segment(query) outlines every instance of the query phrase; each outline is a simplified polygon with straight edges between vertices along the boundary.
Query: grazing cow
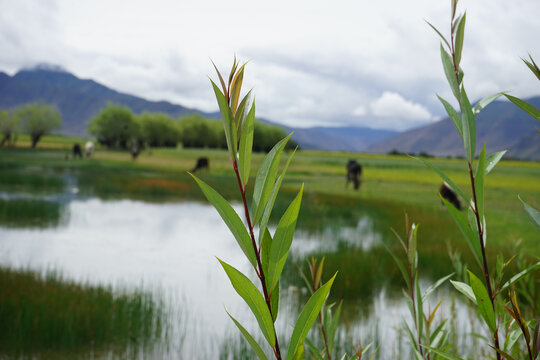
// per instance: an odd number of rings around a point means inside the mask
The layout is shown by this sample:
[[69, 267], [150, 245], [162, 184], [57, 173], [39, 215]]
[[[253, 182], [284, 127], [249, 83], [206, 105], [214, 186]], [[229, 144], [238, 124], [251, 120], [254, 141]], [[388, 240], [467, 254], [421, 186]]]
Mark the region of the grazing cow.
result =
[[141, 151], [141, 145], [140, 147], [138, 141], [134, 140], [132, 141], [131, 150], [131, 155], [133, 160], [135, 160], [138, 156]]
[[78, 158], [76, 157], [82, 158], [82, 151], [81, 147], [79, 143], [75, 143], [73, 146], [72, 151], [73, 158]]
[[90, 158], [92, 155], [94, 151], [95, 147], [93, 142], [89, 141], [85, 143], [85, 156], [88, 158]]
[[209, 170], [209, 159], [206, 157], [200, 157], [199, 159], [198, 157], [195, 167], [190, 171], [193, 173], [194, 173], [198, 170], [202, 169], [206, 169]]
[[350, 159], [346, 166], [347, 170], [346, 186], [352, 181], [354, 185], [354, 189], [357, 190], [359, 189], [361, 182], [362, 166], [355, 160]]
[[455, 192], [448, 183], [444, 182], [443, 182], [439, 189], [439, 193], [441, 196], [443, 198], [449, 202], [455, 207], [459, 210], [460, 210], [464, 209], [459, 198]]

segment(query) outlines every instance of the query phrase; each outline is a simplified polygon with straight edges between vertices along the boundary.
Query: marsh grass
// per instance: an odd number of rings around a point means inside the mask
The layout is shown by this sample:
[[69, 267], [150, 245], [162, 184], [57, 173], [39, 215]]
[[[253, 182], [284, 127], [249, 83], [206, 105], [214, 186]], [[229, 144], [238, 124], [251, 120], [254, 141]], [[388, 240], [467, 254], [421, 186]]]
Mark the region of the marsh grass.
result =
[[53, 271], [42, 273], [22, 269], [16, 270], [0, 267], [0, 325], [0, 357], [15, 358], [31, 358], [37, 354], [60, 351], [65, 352], [95, 351], [112, 350], [122, 352], [127, 350], [134, 351], [140, 348], [151, 347], [153, 343], [167, 335], [169, 324], [168, 311], [162, 300], [142, 290], [127, 291], [129, 290], [115, 291], [109, 287], [75, 283], [64, 279], [61, 274]]
[[40, 228], [40, 229], [59, 226], [65, 221], [68, 215], [65, 210], [65, 205], [54, 201], [27, 199], [0, 199], [0, 226], [10, 228]]

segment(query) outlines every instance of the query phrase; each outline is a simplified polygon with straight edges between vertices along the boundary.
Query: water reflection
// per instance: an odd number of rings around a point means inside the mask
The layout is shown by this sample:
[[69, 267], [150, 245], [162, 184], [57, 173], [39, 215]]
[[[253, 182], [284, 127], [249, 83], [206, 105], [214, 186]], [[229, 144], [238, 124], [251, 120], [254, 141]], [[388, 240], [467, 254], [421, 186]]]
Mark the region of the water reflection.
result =
[[[180, 308], [181, 320], [175, 326], [167, 349], [161, 349], [159, 358], [176, 358], [215, 359], [220, 354], [230, 353], [233, 359], [244, 345], [239, 339], [238, 332], [224, 311], [224, 307], [253, 333], [258, 333], [256, 321], [233, 289], [215, 257], [216, 256], [246, 273], [252, 273], [236, 242], [216, 211], [209, 205], [196, 203], [152, 204], [128, 200], [107, 202], [95, 199], [69, 201], [65, 206], [69, 214], [63, 226], [38, 229], [0, 227], [0, 264], [16, 268], [25, 267], [38, 270], [53, 267], [70, 279], [98, 284], [142, 287], [155, 291], [165, 291], [173, 306]], [[356, 227], [325, 230], [315, 236], [299, 231], [291, 251], [294, 257], [308, 256], [314, 250], [328, 252], [335, 251], [337, 246], [360, 248], [367, 253], [382, 242], [381, 235], [376, 232], [372, 221], [367, 216], [360, 219]], [[383, 339], [390, 344], [400, 339], [395, 329], [399, 327], [399, 321], [407, 315], [403, 300], [392, 300], [384, 291], [374, 298], [372, 307], [365, 316], [347, 316], [348, 336], [361, 337], [363, 341]], [[285, 344], [300, 309], [299, 302], [305, 303], [306, 296], [292, 286], [282, 290], [283, 296], [277, 326]], [[359, 309], [365, 305], [349, 302], [347, 312], [367, 313]], [[156, 354], [141, 354], [139, 358], [151, 357]], [[240, 205], [234, 208], [240, 213]]]

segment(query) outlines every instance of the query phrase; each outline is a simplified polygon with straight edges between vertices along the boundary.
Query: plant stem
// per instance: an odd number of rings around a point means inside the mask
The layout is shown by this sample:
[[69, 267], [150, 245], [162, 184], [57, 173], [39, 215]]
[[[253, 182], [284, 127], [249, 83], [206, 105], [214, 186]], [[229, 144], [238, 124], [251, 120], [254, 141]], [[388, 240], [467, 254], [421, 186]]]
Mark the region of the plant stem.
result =
[[[478, 232], [482, 255], [483, 261], [483, 272], [485, 280], [488, 293], [494, 313], [496, 314], [496, 309], [495, 298], [493, 294], [489, 273], [489, 271], [483, 238], [483, 229], [481, 225], [481, 221], [477, 203], [476, 191], [472, 166], [472, 162], [468, 161], [470, 181], [471, 182], [474, 207], [473, 211], [475, 215]], [[498, 329], [496, 328], [493, 334], [493, 338], [495, 347], [498, 351], [500, 349], [498, 333]], [[496, 359], [502, 360], [502, 357], [497, 350], [496, 352]]]
[[[271, 298], [268, 293], [265, 277], [262, 265], [260, 256], [260, 252], [255, 239], [253, 228], [249, 212], [246, 198], [245, 193], [245, 187], [242, 182], [238, 169], [237, 161], [233, 159], [233, 168], [236, 175], [243, 202], [245, 214], [252, 243], [253, 248], [255, 253], [257, 264], [256, 271], [261, 283], [265, 300], [271, 316], [273, 318], [271, 303]], [[276, 332], [274, 327], [275, 345], [273, 349], [274, 353], [277, 360], [281, 360], [281, 356], [278, 339]]]

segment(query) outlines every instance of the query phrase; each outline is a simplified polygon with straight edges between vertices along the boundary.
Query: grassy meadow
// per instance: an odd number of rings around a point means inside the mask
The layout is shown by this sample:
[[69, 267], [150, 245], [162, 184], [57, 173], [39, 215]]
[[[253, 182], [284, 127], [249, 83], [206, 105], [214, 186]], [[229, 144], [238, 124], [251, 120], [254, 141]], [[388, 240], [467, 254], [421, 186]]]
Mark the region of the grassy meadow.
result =
[[[419, 225], [419, 261], [422, 277], [435, 279], [454, 271], [448, 252], [449, 246], [462, 254], [461, 258], [471, 266], [475, 265], [461, 234], [443, 207], [438, 195], [441, 179], [420, 162], [407, 156], [399, 156], [313, 151], [297, 151], [282, 186], [283, 196], [278, 197], [275, 207], [274, 222], [278, 219], [303, 183], [305, 191], [297, 227], [311, 234], [330, 226], [337, 228], [354, 227], [362, 216], [370, 216], [375, 229], [381, 234], [383, 243], [399, 252], [399, 245], [391, 229], [403, 234], [405, 227], [404, 214]], [[114, 151], [98, 147], [91, 159], [71, 159], [71, 148], [74, 142], [85, 143], [84, 139], [55, 136], [44, 137], [36, 149], [30, 149], [28, 140], [21, 136], [15, 148], [0, 148], [0, 194], [36, 194], [45, 197], [60, 193], [70, 184], [76, 184], [78, 196], [108, 200], [130, 199], [153, 202], [205, 201], [199, 189], [187, 172], [193, 168], [198, 157], [209, 157], [210, 170], [202, 170], [196, 174], [230, 200], [240, 200], [227, 152], [223, 150], [167, 148], [144, 150], [135, 161], [128, 151]], [[488, 240], [488, 257], [494, 262], [497, 252], [503, 252], [506, 258], [518, 252], [531, 259], [540, 255], [538, 231], [529, 220], [517, 196], [536, 207], [540, 207], [540, 163], [502, 160], [486, 180], [485, 198]], [[331, 293], [332, 298], [353, 302], [371, 297], [377, 289], [387, 286], [399, 289], [403, 286], [396, 265], [383, 246], [367, 250], [348, 247], [345, 242], [332, 252], [316, 251], [310, 256], [326, 256], [325, 277], [339, 271]], [[13, 201], [0, 196], [0, 226], [39, 228], [61, 224], [63, 214], [61, 205], [43, 200], [32, 202], [24, 198]], [[432, 158], [431, 162], [451, 177], [466, 193], [470, 193], [465, 160]], [[363, 165], [362, 185], [359, 192], [345, 186], [345, 165], [349, 159], [355, 159]], [[302, 285], [297, 268], [305, 266], [306, 258], [291, 256], [283, 274], [284, 284]], [[61, 279], [45, 285], [30, 284], [34, 286], [55, 287], [50, 294], [66, 291], [76, 295], [82, 290], [74, 284], [64, 285], [69, 288], [62, 291]], [[115, 299], [102, 290], [90, 290], [107, 296], [101, 303], [111, 307], [123, 298]], [[258, 169], [265, 154], [253, 154], [252, 169]], [[0, 281], [4, 283], [14, 276], [12, 270], [1, 270]], [[18, 275], [27, 283], [44, 281], [23, 272]], [[114, 336], [114, 324], [109, 324], [104, 330], [103, 337]], [[3, 296], [0, 303], [2, 309], [14, 299]], [[252, 191], [256, 173], [252, 172], [247, 193]], [[65, 340], [76, 345], [85, 336], [83, 332], [78, 338]], [[14, 342], [16, 348], [25, 344], [21, 339]], [[32, 304], [31, 311], [41, 311], [36, 304]], [[137, 331], [147, 332], [144, 322]], [[12, 339], [3, 334], [0, 343]], [[97, 309], [103, 317], [109, 310]], [[89, 305], [72, 300], [79, 306]]]

